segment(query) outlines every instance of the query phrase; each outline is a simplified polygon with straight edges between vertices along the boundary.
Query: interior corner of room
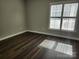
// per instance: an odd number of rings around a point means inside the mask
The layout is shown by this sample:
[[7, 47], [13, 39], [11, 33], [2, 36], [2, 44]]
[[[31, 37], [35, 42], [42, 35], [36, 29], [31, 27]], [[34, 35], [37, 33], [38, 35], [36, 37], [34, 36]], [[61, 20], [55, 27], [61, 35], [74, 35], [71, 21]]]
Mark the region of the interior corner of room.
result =
[[79, 59], [79, 1], [77, 0], [0, 0], [0, 59]]
[[[50, 2], [48, 2], [48, 0], [0, 0], [0, 40], [1, 40], [17, 35], [28, 31], [30, 32], [34, 32], [43, 34], [55, 36], [67, 38], [77, 40], [79, 40], [79, 25], [78, 27], [79, 23], [79, 18], [78, 20], [79, 13], [79, 9], [77, 13], [78, 13], [75, 27], [75, 31], [74, 32], [70, 31], [66, 31], [51, 29], [49, 29], [50, 17]], [[50, 0], [53, 4], [55, 1], [57, 2], [61, 2], [61, 0], [54, 0]], [[68, 0], [63, 1], [65, 2]]]

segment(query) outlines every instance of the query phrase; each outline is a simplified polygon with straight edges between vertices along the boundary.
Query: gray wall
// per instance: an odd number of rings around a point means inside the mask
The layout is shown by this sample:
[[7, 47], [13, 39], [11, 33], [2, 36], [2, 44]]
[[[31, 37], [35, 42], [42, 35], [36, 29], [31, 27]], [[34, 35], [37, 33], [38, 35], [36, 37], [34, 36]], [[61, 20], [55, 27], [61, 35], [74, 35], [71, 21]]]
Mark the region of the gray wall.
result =
[[[64, 36], [77, 37], [79, 38], [79, 25], [78, 27], [79, 23], [79, 21], [77, 18], [77, 23], [76, 32], [68, 32], [62, 31], [50, 30], [48, 29], [49, 23], [49, 5], [48, 0], [27, 0], [25, 4], [23, 0], [0, 0], [0, 38], [2, 38], [6, 36], [20, 32], [25, 30], [29, 30], [43, 32], [47, 33], [60, 35]], [[58, 0], [54, 0], [56, 1]]]
[[48, 22], [47, 24], [48, 18], [48, 4], [47, 0], [28, 0], [26, 4], [28, 5], [26, 5], [27, 7], [27, 17], [29, 28], [30, 30], [41, 31], [47, 31]]
[[[49, 26], [49, 3], [48, 3], [48, 0], [27, 0], [26, 7], [27, 8], [27, 19], [28, 19], [29, 30], [32, 30], [32, 31], [39, 31], [40, 32], [50, 33], [50, 34], [57, 34], [57, 35], [61, 35], [62, 36], [76, 37], [76, 38], [79, 38], [79, 29], [78, 28], [79, 28], [79, 26], [78, 25], [79, 23], [77, 24], [77, 27], [76, 27], [76, 32], [56, 31], [56, 30], [49, 30], [48, 27]], [[56, 0], [57, 1], [57, 0]], [[58, 1], [59, 1], [59, 0]], [[62, 0], [63, 1], [63, 0]], [[52, 1], [53, 2], [53, 1]], [[77, 19], [78, 20], [78, 19]]]
[[23, 0], [0, 0], [0, 38], [2, 38], [9, 35], [17, 33], [23, 31], [27, 29], [26, 27], [27, 27], [25, 16], [25, 13], [24, 4]]

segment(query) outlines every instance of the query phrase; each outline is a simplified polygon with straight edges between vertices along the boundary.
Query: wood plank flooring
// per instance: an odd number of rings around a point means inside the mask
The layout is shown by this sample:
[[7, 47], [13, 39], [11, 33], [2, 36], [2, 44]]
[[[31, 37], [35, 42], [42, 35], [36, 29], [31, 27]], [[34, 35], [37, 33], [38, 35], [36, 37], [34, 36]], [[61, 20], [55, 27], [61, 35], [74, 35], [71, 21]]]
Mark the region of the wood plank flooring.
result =
[[[45, 39], [45, 35], [38, 34], [32, 33], [27, 33], [29, 32], [25, 33], [21, 35], [10, 38], [0, 42], [0, 59], [26, 59], [30, 58], [31, 59], [35, 59], [35, 56], [39, 53], [40, 49], [40, 48], [35, 47]], [[30, 52], [30, 53], [29, 54], [29, 52]], [[27, 57], [26, 58], [26, 56], [27, 56]]]
[[[47, 35], [35, 33], [29, 32], [25, 32], [27, 33], [24, 33], [20, 35], [15, 36], [2, 41], [0, 41], [0, 59], [79, 59], [78, 55], [79, 57], [79, 50], [78, 45], [79, 47], [79, 41], [67, 39], [63, 38], [55, 37]], [[46, 40], [50, 42], [48, 42], [44, 44], [48, 44], [51, 42], [53, 43], [51, 44], [47, 47], [41, 46], [39, 45], [44, 41]], [[71, 49], [72, 50], [68, 50], [71, 51], [73, 54], [74, 55], [70, 54], [70, 55], [67, 53], [65, 52], [69, 52], [68, 51], [67, 49]], [[65, 51], [64, 52], [60, 50], [58, 50], [63, 48]], [[50, 47], [52, 46], [52, 48], [51, 49], [47, 48]], [[71, 48], [66, 48], [68, 47], [73, 47]], [[63, 47], [61, 48], [60, 49], [61, 46]], [[64, 45], [64, 48], [63, 46]], [[73, 56], [70, 56], [71, 55]]]

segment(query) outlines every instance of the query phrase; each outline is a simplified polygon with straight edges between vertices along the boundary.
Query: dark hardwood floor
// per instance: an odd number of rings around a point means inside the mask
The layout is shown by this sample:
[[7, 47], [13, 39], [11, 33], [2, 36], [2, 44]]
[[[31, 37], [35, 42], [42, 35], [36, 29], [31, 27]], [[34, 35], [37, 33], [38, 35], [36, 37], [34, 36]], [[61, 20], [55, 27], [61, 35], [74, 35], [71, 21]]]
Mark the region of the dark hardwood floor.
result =
[[0, 59], [79, 59], [79, 41], [69, 39], [57, 37], [47, 35], [35, 33], [29, 32], [25, 32], [27, 33], [24, 33], [20, 35], [12, 37], [2, 41], [0, 41]]

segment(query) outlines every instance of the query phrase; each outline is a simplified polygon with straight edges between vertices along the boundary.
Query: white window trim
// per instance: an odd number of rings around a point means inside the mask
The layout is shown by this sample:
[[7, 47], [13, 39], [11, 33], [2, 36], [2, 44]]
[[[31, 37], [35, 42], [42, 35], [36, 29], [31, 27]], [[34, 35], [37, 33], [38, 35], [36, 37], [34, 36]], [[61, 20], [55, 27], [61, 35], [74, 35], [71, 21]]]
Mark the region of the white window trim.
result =
[[[63, 11], [65, 10], [63, 8], [64, 8], [64, 4], [70, 4], [70, 3], [78, 3], [78, 6], [79, 6], [79, 2], [78, 1], [61, 1], [61, 2], [54, 2], [54, 3], [50, 3], [49, 7], [50, 6], [50, 9], [51, 9], [51, 5], [58, 5], [58, 4], [62, 4], [62, 8], [63, 10], [62, 10], [62, 14], [61, 17], [58, 17], [58, 18], [61, 18], [61, 21], [62, 21], [63, 18], [76, 18], [75, 20], [75, 26], [76, 26], [77, 15], [76, 17], [63, 17]], [[71, 31], [71, 30], [64, 30], [61, 28], [60, 29], [55, 29], [54, 28], [52, 29], [52, 28], [50, 28], [50, 21], [49, 21], [49, 26], [48, 27], [49, 30], [65, 31], [65, 32], [76, 32], [75, 27], [74, 27], [74, 31]], [[51, 17], [49, 16], [49, 20]], [[63, 27], [60, 25], [60, 27]], [[51, 14], [49, 13], [49, 15]], [[57, 18], [56, 16], [55, 18]], [[78, 9], [77, 12], [78, 12]], [[78, 7], [79, 8], [79, 7]], [[53, 17], [54, 18], [54, 17]], [[61, 22], [62, 23], [62, 22]]]

